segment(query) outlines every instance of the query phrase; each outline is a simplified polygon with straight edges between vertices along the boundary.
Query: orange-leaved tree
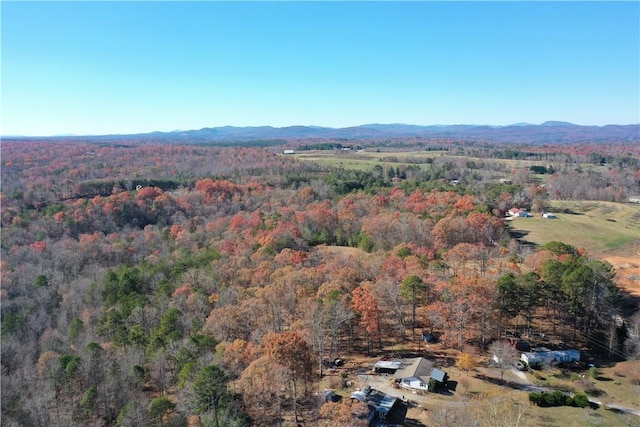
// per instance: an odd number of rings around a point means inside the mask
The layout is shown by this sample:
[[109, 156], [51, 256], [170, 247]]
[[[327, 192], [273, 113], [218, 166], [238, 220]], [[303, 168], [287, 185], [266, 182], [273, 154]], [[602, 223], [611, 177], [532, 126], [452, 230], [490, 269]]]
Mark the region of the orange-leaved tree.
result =
[[380, 328], [380, 313], [378, 299], [373, 293], [371, 289], [370, 284], [366, 283], [356, 288], [352, 291], [352, 306], [356, 312], [360, 314], [360, 325], [364, 328], [366, 335], [368, 353], [372, 351], [374, 341], [378, 340], [379, 347], [382, 348]]
[[291, 393], [295, 419], [296, 423], [298, 421], [297, 402], [297, 385], [299, 380], [303, 380], [306, 385], [312, 371], [312, 354], [306, 341], [296, 331], [286, 331], [279, 333], [268, 333], [263, 338], [268, 355], [272, 357], [278, 364], [285, 368], [291, 387]]

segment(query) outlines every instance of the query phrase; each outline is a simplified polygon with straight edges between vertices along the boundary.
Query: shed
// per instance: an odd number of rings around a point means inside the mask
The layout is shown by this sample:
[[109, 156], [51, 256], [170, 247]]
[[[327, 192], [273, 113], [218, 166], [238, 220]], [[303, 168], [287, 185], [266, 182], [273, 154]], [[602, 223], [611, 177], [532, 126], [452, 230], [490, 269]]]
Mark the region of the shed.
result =
[[434, 368], [431, 373], [431, 378], [441, 383], [446, 383], [448, 378], [448, 376], [445, 372], [440, 370], [436, 368]]
[[518, 351], [527, 352], [531, 351], [531, 346], [529, 342], [530, 341], [525, 341], [509, 337], [511, 338], [508, 339], [511, 346]]
[[393, 374], [402, 366], [402, 362], [398, 361], [378, 361], [374, 366], [374, 372], [379, 373], [388, 373]]
[[398, 400], [399, 399], [395, 397], [374, 389], [373, 390], [368, 384], [363, 390], [359, 390], [352, 393], [351, 398], [367, 404], [370, 412], [368, 417], [369, 425], [372, 425], [376, 419], [385, 420], [389, 417], [389, 415], [393, 410]]
[[294, 150], [290, 149], [287, 149], [283, 151], [283, 154], [294, 154]]
[[434, 368], [431, 373], [431, 376], [428, 385], [428, 390], [431, 392], [435, 392], [442, 388], [446, 387], [448, 379], [448, 375], [444, 371]]
[[543, 213], [542, 217], [546, 219], [557, 219], [557, 216], [555, 214], [549, 213]]
[[423, 332], [422, 335], [422, 341], [423, 341], [427, 343], [434, 343], [437, 341], [437, 337], [433, 334], [428, 332]]

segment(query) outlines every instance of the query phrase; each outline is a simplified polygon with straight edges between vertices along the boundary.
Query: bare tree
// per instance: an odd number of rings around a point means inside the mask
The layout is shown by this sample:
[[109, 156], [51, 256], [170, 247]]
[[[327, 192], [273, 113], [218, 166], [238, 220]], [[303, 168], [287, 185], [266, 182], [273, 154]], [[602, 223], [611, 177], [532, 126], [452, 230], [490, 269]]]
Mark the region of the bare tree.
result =
[[519, 359], [517, 351], [513, 348], [509, 342], [505, 341], [494, 341], [489, 347], [489, 351], [492, 355], [493, 360], [500, 372], [500, 376], [501, 382], [504, 378], [504, 374], [506, 370], [513, 366], [514, 363]]
[[627, 328], [627, 338], [625, 342], [625, 351], [627, 355], [630, 359], [640, 359], [640, 311], [638, 311], [628, 320], [626, 324]]

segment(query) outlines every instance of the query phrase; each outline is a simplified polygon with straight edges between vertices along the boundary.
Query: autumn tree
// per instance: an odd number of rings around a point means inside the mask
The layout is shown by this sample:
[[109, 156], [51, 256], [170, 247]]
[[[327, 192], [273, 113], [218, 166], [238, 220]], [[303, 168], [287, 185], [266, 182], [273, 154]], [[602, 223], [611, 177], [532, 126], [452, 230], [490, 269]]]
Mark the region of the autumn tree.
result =
[[456, 361], [455, 365], [458, 369], [466, 371], [467, 377], [470, 370], [474, 370], [478, 365], [477, 357], [469, 353], [460, 353]]
[[367, 345], [367, 349], [369, 353], [373, 350], [373, 344], [377, 339], [380, 349], [382, 348], [380, 325], [380, 312], [378, 304], [378, 300], [370, 289], [370, 284], [365, 284], [355, 288], [352, 292], [352, 306], [356, 312], [360, 314], [360, 323], [365, 331]]
[[369, 425], [368, 417], [369, 411], [368, 405], [364, 402], [360, 402], [356, 399], [345, 399], [340, 402], [328, 402], [322, 405], [319, 416], [323, 419], [330, 420], [334, 426], [336, 425], [352, 427], [365, 427]]
[[220, 365], [232, 378], [238, 378], [251, 362], [259, 358], [263, 354], [264, 350], [261, 346], [253, 342], [237, 339], [230, 343], [222, 343], [215, 347], [219, 353], [222, 353]]
[[248, 412], [254, 420], [257, 425], [270, 425], [273, 421], [281, 418], [282, 404], [282, 395], [281, 390], [285, 390], [288, 380], [288, 374], [286, 368], [277, 363], [270, 355], [266, 354], [251, 362], [249, 365], [242, 373], [236, 384], [241, 392]]
[[449, 281], [438, 281], [434, 292], [436, 296], [435, 300], [428, 306], [431, 319], [434, 323], [443, 329], [442, 339], [448, 344], [460, 350], [466, 342], [473, 339], [479, 339], [482, 343], [493, 304], [493, 299], [488, 287], [487, 281], [479, 278], [457, 277]]
[[303, 380], [306, 385], [312, 370], [312, 355], [307, 343], [297, 332], [291, 331], [278, 333], [269, 333], [262, 338], [265, 343], [267, 353], [279, 364], [285, 368], [290, 382], [293, 408], [296, 422], [298, 421], [297, 390], [298, 381]]

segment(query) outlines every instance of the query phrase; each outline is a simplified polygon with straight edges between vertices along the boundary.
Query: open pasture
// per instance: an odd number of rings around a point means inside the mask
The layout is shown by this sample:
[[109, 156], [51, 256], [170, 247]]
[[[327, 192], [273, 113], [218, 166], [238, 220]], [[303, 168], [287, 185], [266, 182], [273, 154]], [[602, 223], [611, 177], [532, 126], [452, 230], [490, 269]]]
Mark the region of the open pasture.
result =
[[[375, 148], [368, 148], [364, 150], [318, 150], [296, 151], [294, 155], [297, 159], [314, 161], [326, 166], [335, 167], [341, 167], [347, 169], [367, 170], [376, 165], [384, 166], [413, 165], [424, 167], [433, 159], [438, 158], [454, 162], [467, 161], [479, 164], [500, 164], [511, 169], [527, 169], [532, 166], [548, 166], [549, 161], [533, 160], [510, 159], [453, 155], [449, 151], [439, 150], [430, 151], [422, 150], [379, 150]], [[588, 169], [596, 169], [604, 167], [584, 162], [580, 167]]]
[[623, 247], [634, 246], [635, 241], [636, 252], [640, 241], [640, 205], [618, 203], [599, 201], [550, 201], [549, 210], [557, 215], [557, 219], [546, 219], [538, 214], [530, 218], [518, 218], [510, 223], [511, 233], [522, 236], [521, 240], [541, 245], [554, 240], [585, 248], [590, 253], [595, 255], [618, 250]]
[[538, 215], [531, 218], [518, 218], [509, 223], [511, 233], [524, 241], [542, 245], [550, 241], [561, 241], [577, 247], [586, 249], [589, 255], [610, 263], [615, 267], [617, 283], [628, 293], [635, 296], [640, 296], [640, 205], [595, 201], [555, 201], [550, 204], [550, 211], [556, 213], [558, 219], [545, 219]]
[[359, 170], [368, 170], [377, 165], [381, 166], [384, 168], [391, 166], [395, 167], [401, 164], [414, 164], [418, 166], [423, 166], [427, 164], [429, 158], [439, 157], [444, 155], [446, 151], [401, 151], [403, 152], [389, 151], [380, 152], [374, 151], [330, 150], [315, 150], [313, 151], [302, 151], [295, 154], [296, 158], [303, 160], [315, 161], [325, 166]]

